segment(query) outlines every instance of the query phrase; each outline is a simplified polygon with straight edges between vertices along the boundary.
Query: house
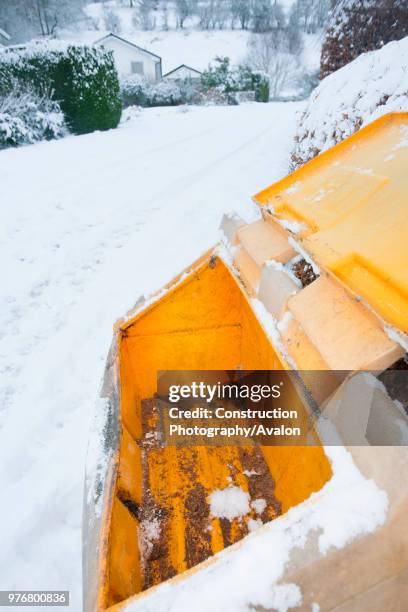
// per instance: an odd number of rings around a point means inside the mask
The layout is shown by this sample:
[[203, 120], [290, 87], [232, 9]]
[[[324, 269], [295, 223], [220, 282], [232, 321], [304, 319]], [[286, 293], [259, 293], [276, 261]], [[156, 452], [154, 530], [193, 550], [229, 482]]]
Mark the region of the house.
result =
[[177, 81], [182, 81], [189, 80], [193, 82], [200, 80], [202, 73], [199, 71], [189, 66], [183, 64], [167, 73], [163, 77], [163, 79]]
[[162, 76], [162, 62], [161, 57], [113, 33], [111, 33], [97, 40], [94, 44], [113, 51], [116, 66], [118, 71], [121, 76], [127, 76], [133, 74], [143, 76], [148, 79], [155, 82], [161, 80]]
[[10, 35], [6, 32], [0, 28], [0, 47], [4, 47], [6, 43], [10, 40]]

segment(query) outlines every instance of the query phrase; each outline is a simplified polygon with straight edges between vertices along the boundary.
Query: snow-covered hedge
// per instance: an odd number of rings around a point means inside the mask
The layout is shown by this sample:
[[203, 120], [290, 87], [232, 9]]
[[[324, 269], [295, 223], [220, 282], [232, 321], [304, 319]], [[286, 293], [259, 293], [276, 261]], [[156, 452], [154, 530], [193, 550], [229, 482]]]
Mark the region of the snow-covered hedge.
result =
[[69, 127], [75, 133], [84, 133], [116, 127], [120, 119], [122, 109], [118, 77], [115, 67], [112, 53], [100, 47], [67, 44], [47, 41], [42, 43], [32, 43], [23, 48], [7, 49], [0, 51], [0, 98], [13, 91], [16, 81], [21, 88], [30, 89], [41, 96], [47, 96], [59, 103]]
[[162, 81], [158, 83], [153, 83], [137, 75], [133, 75], [125, 78], [121, 81], [121, 93], [124, 107], [135, 106], [149, 107], [158, 106], [173, 106], [181, 104], [186, 101], [186, 95], [181, 86], [177, 84], [166, 81]]
[[293, 167], [297, 167], [351, 135], [364, 125], [389, 112], [408, 111], [408, 37], [400, 41], [389, 43], [380, 50], [361, 55], [355, 60], [324, 79], [312, 94], [306, 109], [299, 121], [292, 158]]
[[16, 91], [11, 94], [0, 98], [0, 149], [32, 143], [43, 140], [48, 140], [63, 137], [67, 132], [64, 116], [58, 103], [37, 95], [32, 92]]
[[264, 73], [258, 70], [254, 71], [247, 65], [240, 65], [236, 67], [231, 67], [229, 57], [216, 57], [213, 64], [210, 64], [207, 70], [202, 73], [201, 82], [204, 92], [211, 92], [211, 90], [216, 90], [221, 94], [231, 94], [242, 91], [255, 91], [255, 100], [259, 102], [269, 102], [270, 88], [269, 77]]

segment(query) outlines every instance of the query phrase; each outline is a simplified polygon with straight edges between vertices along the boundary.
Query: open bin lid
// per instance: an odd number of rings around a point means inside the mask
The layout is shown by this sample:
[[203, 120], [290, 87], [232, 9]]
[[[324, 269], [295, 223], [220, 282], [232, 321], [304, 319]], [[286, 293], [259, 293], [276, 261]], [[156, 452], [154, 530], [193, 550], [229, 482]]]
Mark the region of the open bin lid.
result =
[[384, 319], [404, 332], [408, 331], [408, 113], [396, 113], [382, 117], [332, 149], [324, 153], [287, 177], [254, 196], [255, 202], [277, 218], [291, 223], [298, 233], [297, 240], [314, 259], [344, 283], [356, 294], [363, 297]]

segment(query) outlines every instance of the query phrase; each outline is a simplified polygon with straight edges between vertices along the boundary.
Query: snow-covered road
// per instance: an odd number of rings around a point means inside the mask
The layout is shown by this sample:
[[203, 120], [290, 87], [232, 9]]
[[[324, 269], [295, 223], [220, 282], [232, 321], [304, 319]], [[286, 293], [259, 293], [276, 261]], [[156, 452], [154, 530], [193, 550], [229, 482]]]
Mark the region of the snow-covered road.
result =
[[114, 321], [131, 307], [140, 295], [155, 290], [217, 241], [219, 220], [224, 211], [234, 209], [247, 216], [253, 213], [249, 196], [286, 173], [299, 104], [253, 104], [231, 107], [149, 109], [117, 130], [0, 152], [0, 244], [2, 279], [0, 294], [0, 483], [2, 494], [0, 509], [0, 589], [71, 589], [71, 610], [81, 610], [81, 525], [83, 476], [89, 421], [98, 392]]

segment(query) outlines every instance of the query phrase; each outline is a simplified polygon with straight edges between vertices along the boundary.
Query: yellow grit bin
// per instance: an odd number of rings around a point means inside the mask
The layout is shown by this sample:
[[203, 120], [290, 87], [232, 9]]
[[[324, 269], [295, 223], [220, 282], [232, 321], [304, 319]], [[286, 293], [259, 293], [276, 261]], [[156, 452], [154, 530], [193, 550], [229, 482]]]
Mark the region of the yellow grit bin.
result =
[[[227, 526], [223, 519], [207, 516], [208, 497], [213, 490], [225, 487], [230, 474], [243, 491], [262, 493], [266, 503], [262, 516], [263, 522], [272, 521], [316, 492], [332, 477], [331, 467], [322, 446], [166, 446], [156, 434], [159, 424], [156, 400], [158, 371], [170, 370], [202, 370], [228, 372], [239, 370], [317, 370], [327, 372], [327, 389], [308, 381], [319, 400], [332, 390], [331, 371], [385, 370], [404, 356], [404, 339], [408, 329], [408, 114], [392, 114], [381, 118], [253, 198], [261, 213], [258, 220], [248, 225], [235, 216], [223, 219], [225, 242], [204, 255], [148, 301], [139, 304], [116, 326], [101, 396], [109, 403], [109, 420], [105, 429], [109, 460], [98, 477], [99, 495], [97, 510], [88, 489], [84, 525], [84, 598], [86, 611], [123, 610], [129, 598], [139, 597], [167, 580], [182, 580], [212, 561], [215, 554], [249, 534], [248, 520], [233, 519]], [[145, 541], [144, 524], [160, 524], [160, 537], [153, 546]]]

